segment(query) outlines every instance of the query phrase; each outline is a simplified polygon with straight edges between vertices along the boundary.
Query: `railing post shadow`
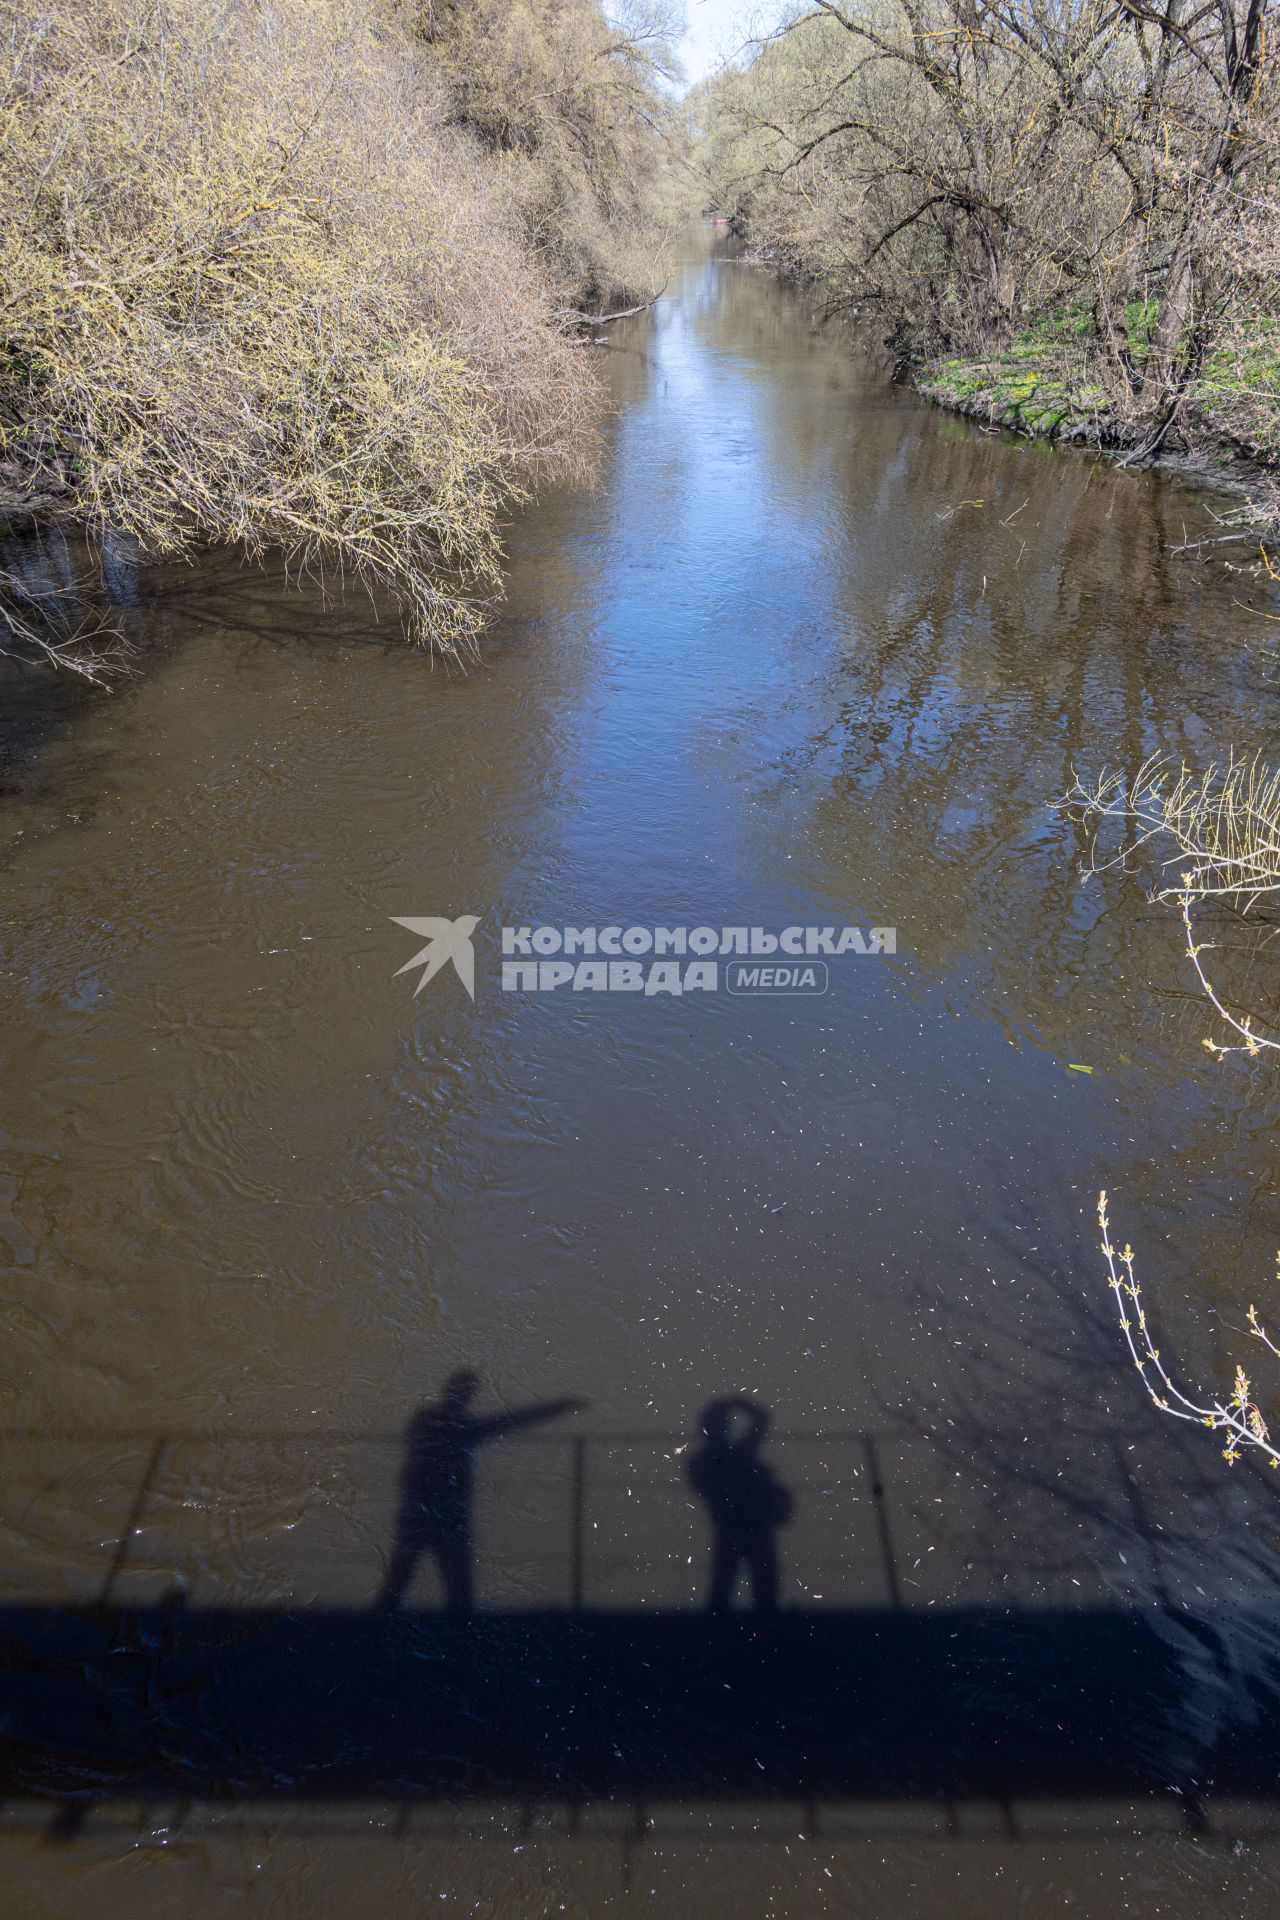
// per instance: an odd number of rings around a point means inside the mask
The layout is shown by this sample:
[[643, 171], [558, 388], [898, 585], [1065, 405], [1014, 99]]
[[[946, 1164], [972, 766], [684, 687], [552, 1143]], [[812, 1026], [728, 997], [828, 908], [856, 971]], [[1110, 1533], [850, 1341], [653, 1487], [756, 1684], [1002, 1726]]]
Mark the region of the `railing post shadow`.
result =
[[899, 1609], [903, 1604], [898, 1580], [884, 1486], [882, 1481], [875, 1442], [871, 1435], [864, 1435], [864, 1442], [889, 1598], [891, 1607]]
[[571, 1566], [571, 1609], [576, 1612], [582, 1611], [584, 1586], [585, 1518], [585, 1471], [586, 1439], [577, 1435], [572, 1442]]
[[162, 1433], [155, 1437], [123, 1528], [118, 1538], [115, 1550], [98, 1596], [98, 1606], [105, 1606], [110, 1599], [115, 1583], [127, 1564], [132, 1539], [140, 1527], [150, 1495], [151, 1489], [166, 1448], [166, 1436]]

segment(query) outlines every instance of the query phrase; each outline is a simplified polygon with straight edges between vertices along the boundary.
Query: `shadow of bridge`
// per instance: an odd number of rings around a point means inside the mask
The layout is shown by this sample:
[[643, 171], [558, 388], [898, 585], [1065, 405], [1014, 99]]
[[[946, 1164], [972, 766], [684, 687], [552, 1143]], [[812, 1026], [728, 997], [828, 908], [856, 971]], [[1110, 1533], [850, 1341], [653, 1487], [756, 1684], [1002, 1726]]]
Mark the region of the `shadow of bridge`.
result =
[[3, 1747], [0, 1774], [6, 1796], [149, 1801], [232, 1794], [237, 1800], [508, 1799], [569, 1804], [601, 1800], [1015, 1800], [1181, 1793], [1191, 1819], [1208, 1794], [1274, 1801], [1280, 1793], [1280, 1714], [1272, 1702], [1200, 1755], [1193, 1780], [1181, 1762], [1183, 1677], [1176, 1648], [1155, 1622], [1134, 1610], [824, 1609], [724, 1616], [686, 1612], [479, 1612], [463, 1620], [442, 1613], [192, 1608], [180, 1605], [129, 1609], [11, 1606], [1, 1609]]
[[[778, 1436], [804, 1515], [837, 1483], [857, 1500], [864, 1555], [852, 1604], [762, 1604], [736, 1611], [679, 1601], [662, 1565], [677, 1568], [688, 1595], [708, 1593], [695, 1542], [707, 1473], [669, 1439], [597, 1436], [600, 1461], [626, 1462], [624, 1478], [610, 1480], [582, 1435], [517, 1443], [528, 1501], [504, 1499], [517, 1525], [561, 1515], [546, 1559], [558, 1562], [558, 1599], [469, 1606], [431, 1609], [377, 1595], [369, 1567], [347, 1603], [219, 1604], [191, 1600], [172, 1572], [183, 1563], [178, 1525], [209, 1526], [180, 1449], [245, 1446], [246, 1437], [115, 1435], [115, 1543], [85, 1599], [64, 1603], [17, 1594], [0, 1602], [0, 1791], [11, 1810], [48, 1808], [49, 1834], [68, 1839], [95, 1809], [215, 1802], [456, 1808], [498, 1801], [567, 1809], [796, 1803], [813, 1829], [819, 1807], [940, 1808], [979, 1801], [996, 1807], [1003, 1832], [1016, 1834], [1028, 1808], [1154, 1799], [1197, 1831], [1209, 1831], [1215, 1804], [1280, 1802], [1280, 1689], [1254, 1682], [1276, 1665], [1277, 1610], [1210, 1601], [1195, 1615], [1170, 1597], [1094, 1605], [957, 1603], [900, 1573], [877, 1446], [867, 1435]], [[642, 1507], [645, 1490], [667, 1502], [644, 1527], [640, 1561], [653, 1571], [652, 1603], [605, 1601], [609, 1561], [587, 1553], [617, 1511]], [[55, 1510], [59, 1483], [46, 1475], [52, 1449], [87, 1437], [25, 1435]], [[743, 1462], [711, 1422], [716, 1499]], [[1247, 1641], [1264, 1653], [1243, 1681], [1229, 1650]], [[364, 1478], [385, 1487], [394, 1477], [383, 1453]], [[753, 1477], [762, 1422], [741, 1443]], [[680, 1515], [694, 1531], [670, 1552], [670, 1527]], [[278, 1466], [282, 1435], [252, 1438]], [[417, 1461], [436, 1462], [441, 1444], [434, 1428]], [[773, 1481], [744, 1483], [763, 1490], [783, 1518]], [[822, 1471], [808, 1476], [799, 1461], [807, 1448]], [[836, 1544], [848, 1558], [858, 1546], [841, 1531]]]

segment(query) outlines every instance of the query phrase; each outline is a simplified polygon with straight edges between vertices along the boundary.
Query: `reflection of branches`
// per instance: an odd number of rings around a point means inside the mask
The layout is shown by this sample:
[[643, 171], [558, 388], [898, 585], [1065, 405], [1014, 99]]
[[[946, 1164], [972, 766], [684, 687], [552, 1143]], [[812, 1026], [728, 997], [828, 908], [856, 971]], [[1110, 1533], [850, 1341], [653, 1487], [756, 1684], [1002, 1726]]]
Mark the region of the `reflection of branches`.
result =
[[[1125, 1339], [1132, 1359], [1154, 1404], [1166, 1414], [1228, 1433], [1223, 1457], [1232, 1465], [1247, 1446], [1266, 1454], [1273, 1468], [1280, 1466], [1280, 1452], [1271, 1442], [1268, 1428], [1251, 1393], [1251, 1384], [1242, 1367], [1237, 1366], [1230, 1401], [1201, 1405], [1184, 1394], [1169, 1374], [1151, 1337], [1134, 1268], [1134, 1254], [1128, 1242], [1118, 1254], [1110, 1242], [1106, 1191], [1099, 1195], [1098, 1219], [1102, 1232], [1102, 1246]], [[1251, 1305], [1248, 1311], [1250, 1333], [1279, 1358], [1280, 1353]]]
[[0, 655], [39, 660], [71, 672], [98, 686], [125, 670], [125, 645], [106, 621], [86, 616], [80, 595], [75, 587], [35, 587], [8, 570], [0, 569]]
[[[934, 1565], [952, 1593], [1038, 1597], [1055, 1588], [1070, 1600], [1083, 1564], [1093, 1566], [1110, 1590], [1144, 1604], [1176, 1591], [1178, 1607], [1198, 1605], [1191, 1568], [1200, 1568], [1205, 1536], [1231, 1528], [1220, 1549], [1238, 1552], [1234, 1523], [1260, 1489], [1228, 1487], [1192, 1435], [1175, 1430], [1155, 1465], [1136, 1479], [1130, 1454], [1150, 1438], [1151, 1419], [1136, 1400], [1117, 1416], [1112, 1389], [1116, 1376], [1115, 1326], [1106, 1299], [1078, 1285], [1078, 1261], [1063, 1258], [1059, 1235], [1052, 1254], [1039, 1247], [1047, 1226], [1038, 1205], [983, 1217], [980, 1259], [949, 1259], [945, 1273], [893, 1274], [893, 1307], [907, 1309], [915, 1326], [946, 1341], [947, 1368], [930, 1393], [922, 1380], [914, 1386], [906, 1420], [896, 1391], [882, 1394], [875, 1425], [894, 1467], [890, 1498], [907, 1580], [916, 1577], [911, 1561], [913, 1535], [938, 1548]], [[1261, 1493], [1280, 1498], [1279, 1482], [1262, 1484]], [[878, 1362], [869, 1351], [865, 1364], [872, 1379]]]
[[1205, 1048], [1216, 1054], [1280, 1049], [1280, 1041], [1255, 1033], [1249, 1016], [1232, 1013], [1207, 973], [1200, 956], [1213, 948], [1196, 940], [1191, 908], [1201, 899], [1212, 899], [1248, 915], [1261, 903], [1280, 897], [1280, 769], [1269, 768], [1259, 756], [1240, 760], [1232, 753], [1223, 769], [1213, 766], [1198, 774], [1183, 761], [1176, 767], [1162, 754], [1146, 760], [1131, 781], [1120, 775], [1101, 775], [1090, 785], [1078, 777], [1057, 805], [1082, 822], [1098, 827], [1103, 820], [1124, 821], [1130, 837], [1114, 856], [1101, 858], [1095, 836], [1087, 873], [1125, 864], [1136, 851], [1150, 844], [1171, 849], [1161, 863], [1164, 872], [1177, 867], [1178, 880], [1153, 888], [1153, 900], [1178, 903], [1182, 916], [1187, 952], [1201, 987], [1217, 1013], [1241, 1038], [1241, 1045], [1224, 1046], [1206, 1037]]

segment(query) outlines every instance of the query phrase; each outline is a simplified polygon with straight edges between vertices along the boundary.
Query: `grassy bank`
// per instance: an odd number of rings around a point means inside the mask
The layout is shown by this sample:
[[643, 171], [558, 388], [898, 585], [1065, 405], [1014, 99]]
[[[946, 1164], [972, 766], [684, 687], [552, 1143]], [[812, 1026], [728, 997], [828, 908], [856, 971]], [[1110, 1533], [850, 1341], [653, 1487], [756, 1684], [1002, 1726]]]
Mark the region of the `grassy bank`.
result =
[[[1019, 333], [1005, 350], [964, 357], [942, 356], [926, 361], [913, 371], [916, 387], [931, 400], [976, 419], [1036, 438], [1121, 450], [1137, 446], [1142, 432], [1124, 382], [1117, 382], [1115, 366], [1106, 366], [1091, 327], [1078, 321], [1051, 323]], [[1234, 349], [1221, 348], [1210, 357], [1189, 391], [1179, 441], [1184, 450], [1204, 456], [1216, 466], [1267, 477], [1280, 471], [1280, 325], [1263, 323]], [[1135, 372], [1141, 374], [1142, 347], [1133, 356]]]
[[976, 14], [961, 0], [820, 0], [796, 10], [708, 86], [698, 104], [711, 206], [730, 215], [751, 244], [783, 269], [824, 287], [826, 310], [872, 318], [898, 361], [914, 369], [923, 392], [982, 421], [1040, 437], [1124, 449], [1141, 459], [1208, 454], [1218, 463], [1248, 459], [1263, 473], [1280, 457], [1280, 73], [1268, 38], [1266, 0], [1231, 0], [1184, 15], [1093, 1], [1061, 10], [1002, 0]]
[[1007, 352], [972, 358], [946, 358], [924, 364], [915, 375], [915, 385], [927, 398], [987, 424], [996, 425], [1036, 438], [1065, 440], [1084, 445], [1113, 446], [1124, 445], [1104, 388], [1092, 377], [1085, 359], [1034, 345], [1017, 343]]

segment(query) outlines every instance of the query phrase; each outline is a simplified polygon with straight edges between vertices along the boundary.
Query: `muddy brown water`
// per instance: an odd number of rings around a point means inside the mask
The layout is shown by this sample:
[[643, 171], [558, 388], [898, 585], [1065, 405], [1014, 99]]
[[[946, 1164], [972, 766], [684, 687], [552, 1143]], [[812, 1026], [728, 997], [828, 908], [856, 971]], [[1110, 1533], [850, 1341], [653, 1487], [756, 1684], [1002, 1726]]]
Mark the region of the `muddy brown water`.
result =
[[[1280, 1883], [1280, 1509], [1273, 1480], [1149, 1411], [1123, 1359], [1095, 1244], [1098, 1187], [1137, 1251], [1166, 1356], [1197, 1381], [1228, 1378], [1250, 1299], [1279, 1319], [1274, 1074], [1210, 1057], [1176, 922], [1123, 873], [1081, 886], [1079, 833], [1047, 805], [1078, 769], [1132, 768], [1157, 748], [1204, 763], [1235, 741], [1276, 753], [1276, 672], [1257, 590], [1170, 552], [1212, 509], [1181, 483], [980, 432], [918, 403], [788, 290], [706, 242], [656, 310], [595, 350], [616, 401], [600, 487], [549, 496], [511, 528], [509, 595], [475, 669], [452, 675], [399, 644], [387, 614], [224, 556], [118, 583], [142, 671], [109, 699], [15, 681], [3, 751], [0, 1200], [4, 1707], [0, 1907], [16, 1916], [392, 1913], [945, 1916], [1226, 1914], [1270, 1904]], [[502, 926], [896, 927], [897, 954], [832, 957], [825, 994], [503, 992]], [[477, 915], [474, 1003], [450, 966], [415, 998], [407, 917]], [[1268, 948], [1235, 955], [1242, 992], [1273, 992]]]

